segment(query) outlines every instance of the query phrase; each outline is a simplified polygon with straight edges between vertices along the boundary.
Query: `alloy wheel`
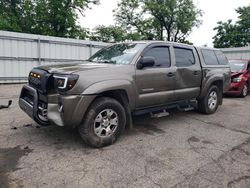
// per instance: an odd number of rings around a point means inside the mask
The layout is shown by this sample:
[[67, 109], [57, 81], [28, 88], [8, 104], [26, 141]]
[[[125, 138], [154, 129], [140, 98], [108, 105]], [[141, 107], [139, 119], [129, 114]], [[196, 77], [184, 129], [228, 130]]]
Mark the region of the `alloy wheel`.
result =
[[116, 130], [118, 126], [119, 120], [118, 114], [112, 109], [106, 109], [102, 111], [96, 116], [94, 123], [94, 131], [97, 136], [102, 137], [108, 137], [112, 135]]
[[208, 106], [212, 111], [215, 107], [216, 108], [218, 100], [218, 96], [216, 92], [214, 91], [212, 91], [209, 95], [208, 102]]

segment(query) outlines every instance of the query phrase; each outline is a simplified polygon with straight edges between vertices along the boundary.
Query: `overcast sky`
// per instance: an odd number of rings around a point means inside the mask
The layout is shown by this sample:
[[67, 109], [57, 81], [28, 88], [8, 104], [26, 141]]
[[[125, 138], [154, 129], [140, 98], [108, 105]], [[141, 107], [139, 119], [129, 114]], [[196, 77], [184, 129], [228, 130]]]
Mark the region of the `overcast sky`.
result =
[[[213, 46], [212, 41], [212, 37], [217, 33], [213, 29], [218, 21], [225, 21], [229, 19], [237, 20], [237, 16], [235, 9], [242, 6], [246, 6], [250, 4], [250, 0], [193, 0], [196, 6], [203, 11], [202, 24], [199, 28], [194, 28], [191, 34], [188, 39], [196, 45], [202, 46], [206, 44], [211, 47]], [[80, 21], [81, 26], [86, 27], [92, 29], [98, 25], [104, 25], [108, 26], [109, 25], [114, 24], [113, 12], [112, 11], [116, 9], [118, 0], [100, 0], [100, 5], [93, 6], [91, 10], [87, 10], [85, 13], [85, 17], [80, 16]]]

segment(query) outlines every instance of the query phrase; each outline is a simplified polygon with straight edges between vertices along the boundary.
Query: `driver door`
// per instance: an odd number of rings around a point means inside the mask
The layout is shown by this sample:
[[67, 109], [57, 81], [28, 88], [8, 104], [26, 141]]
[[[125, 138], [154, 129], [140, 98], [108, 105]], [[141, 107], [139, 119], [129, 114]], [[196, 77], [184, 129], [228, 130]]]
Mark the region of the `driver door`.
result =
[[145, 67], [142, 69], [136, 69], [136, 87], [137, 93], [136, 108], [138, 109], [157, 106], [166, 104], [168, 102], [172, 101], [174, 97], [175, 80], [175, 76], [176, 68], [172, 67], [171, 64], [170, 48], [168, 45], [164, 45], [152, 45], [146, 48], [142, 54], [142, 57], [147, 57], [149, 56], [155, 58], [155, 65], [151, 67]]

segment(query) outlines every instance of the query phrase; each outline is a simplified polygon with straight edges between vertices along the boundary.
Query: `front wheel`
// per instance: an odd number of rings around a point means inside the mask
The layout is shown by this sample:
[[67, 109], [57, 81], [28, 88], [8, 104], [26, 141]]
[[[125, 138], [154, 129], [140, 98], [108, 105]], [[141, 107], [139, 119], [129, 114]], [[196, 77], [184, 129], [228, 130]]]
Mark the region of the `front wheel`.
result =
[[217, 86], [214, 85], [210, 87], [207, 94], [200, 100], [198, 100], [198, 111], [205, 114], [210, 114], [214, 113], [217, 109], [219, 104], [219, 90]]
[[84, 118], [83, 123], [79, 127], [79, 132], [83, 140], [88, 144], [94, 147], [101, 147], [105, 146], [110, 145], [116, 141], [123, 131], [125, 127], [126, 120], [125, 111], [122, 105], [116, 100], [112, 98], [106, 97], [102, 97], [96, 99], [90, 107]]
[[246, 82], [244, 85], [241, 93], [240, 96], [244, 98], [245, 97], [247, 96], [248, 92], [248, 86]]

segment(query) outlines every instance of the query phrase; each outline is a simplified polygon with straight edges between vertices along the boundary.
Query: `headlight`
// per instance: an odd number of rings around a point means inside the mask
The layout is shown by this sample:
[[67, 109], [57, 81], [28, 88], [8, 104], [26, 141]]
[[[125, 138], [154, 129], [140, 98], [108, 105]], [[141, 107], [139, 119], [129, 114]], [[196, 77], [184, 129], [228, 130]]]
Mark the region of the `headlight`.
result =
[[241, 82], [242, 79], [242, 75], [238, 76], [240, 77], [236, 77], [232, 79], [232, 82], [237, 83]]
[[69, 90], [73, 88], [75, 85], [79, 77], [79, 76], [75, 74], [71, 74], [69, 75], [54, 75], [53, 78], [54, 76], [54, 81], [55, 89], [57, 89], [59, 91], [64, 92]]

